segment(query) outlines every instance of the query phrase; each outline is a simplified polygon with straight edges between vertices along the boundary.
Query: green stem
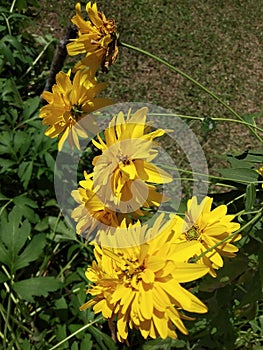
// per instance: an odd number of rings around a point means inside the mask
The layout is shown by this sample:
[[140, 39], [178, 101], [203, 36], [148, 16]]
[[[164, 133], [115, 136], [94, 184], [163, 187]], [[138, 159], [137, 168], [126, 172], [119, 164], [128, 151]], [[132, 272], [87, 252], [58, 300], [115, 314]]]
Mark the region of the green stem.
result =
[[4, 13], [2, 13], [0, 14], [4, 17], [8, 31], [8, 33], [11, 37], [12, 36], [11, 27], [10, 28], [9, 18], [6, 17]]
[[95, 323], [103, 319], [103, 317], [100, 317], [91, 322], [85, 325], [73, 333], [69, 336], [64, 339], [50, 349], [51, 350], [53, 350], [57, 348], [62, 344], [84, 330], [88, 328]]
[[[173, 178], [173, 182], [175, 180], [195, 182], [200, 182], [200, 180], [199, 179], [195, 179], [184, 177], [186, 178], [182, 177], [177, 177], [179, 178]], [[221, 183], [217, 182], [215, 185], [219, 186], [224, 187], [235, 189], [236, 189], [236, 187], [231, 185]], [[203, 183], [211, 184], [212, 182], [208, 180], [202, 180]]]
[[0, 217], [2, 213], [7, 206], [11, 203], [12, 203], [13, 199], [11, 199], [1, 208], [0, 213]]
[[[48, 267], [49, 263], [49, 262], [54, 254], [55, 256], [56, 251], [60, 245], [60, 243], [57, 243], [51, 254], [45, 256], [41, 265], [38, 272], [39, 275], [42, 275]], [[51, 248], [55, 238], [56, 234], [56, 230], [60, 220], [62, 213], [62, 211], [60, 210], [57, 217], [55, 222], [54, 227], [50, 235], [50, 240], [48, 244], [49, 251], [51, 251]]]
[[[143, 54], [161, 63], [173, 71], [179, 74], [185, 78], [190, 81], [195, 85], [199, 87], [200, 89], [204, 91], [223, 106], [233, 115], [238, 119], [243, 122], [243, 118], [224, 101], [214, 93], [196, 80], [194, 79], [190, 76], [179, 69], [175, 67], [166, 61], [155, 55], [147, 51], [132, 45], [126, 43], [120, 42], [119, 45], [138, 52]], [[250, 130], [256, 137], [260, 142], [263, 142], [263, 141], [259, 135], [255, 132], [251, 126], [247, 126]]]
[[54, 39], [52, 40], [46, 44], [42, 51], [39, 54], [33, 62], [32, 64], [21, 77], [22, 78], [28, 74], [33, 68], [42, 56], [46, 50], [49, 46], [51, 44], [56, 40]]
[[262, 215], [263, 209], [261, 209], [257, 212], [259, 213], [255, 216], [248, 222], [238, 230], [235, 232], [234, 232], [219, 242], [213, 246], [209, 248], [205, 251], [195, 258], [194, 257], [193, 262], [195, 262], [202, 258], [208, 253], [212, 251], [217, 248], [217, 247], [230, 240], [235, 236], [244, 230], [251, 225], [255, 223], [259, 220]]
[[[259, 127], [256, 125], [251, 124], [243, 120], [239, 120], [230, 118], [209, 117], [209, 119], [213, 121], [232, 122], [242, 124], [247, 127], [250, 127], [255, 129], [263, 133], [263, 129]], [[200, 117], [184, 115], [177, 114], [171, 113], [148, 113], [149, 116], [175, 116], [181, 118], [195, 120], [204, 121], [205, 119], [204, 117]]]
[[[192, 171], [179, 168], [177, 168], [177, 171], [191, 175], [203, 176], [203, 177], [212, 179], [219, 180], [231, 181], [243, 184], [256, 184], [259, 182], [257, 181], [253, 181], [239, 180], [232, 178], [228, 178], [211, 175], [195, 172]], [[163, 167], [164, 169], [173, 170], [174, 170], [174, 167], [159, 163], [155, 163], [155, 165]], [[207, 180], [202, 180], [205, 181]]]
[[9, 324], [9, 318], [11, 306], [11, 297], [9, 292], [8, 297], [8, 299], [7, 310], [5, 322], [4, 331], [4, 349], [7, 349], [7, 343], [6, 345], [7, 335], [7, 331], [9, 327], [11, 328]]
[[23, 125], [27, 124], [32, 121], [37, 120], [39, 120], [39, 116], [36, 116], [32, 117], [29, 119], [22, 122], [15, 126], [13, 130], [15, 130], [19, 128]]
[[15, 3], [16, 5], [16, 0], [13, 0], [12, 4], [10, 8], [10, 11], [8, 12], [12, 13], [14, 9]]
[[[14, 315], [13, 317], [10, 313], [10, 317], [14, 323], [16, 323], [19, 327], [20, 328], [27, 332], [29, 334], [33, 334], [33, 331], [27, 327], [22, 324]], [[2, 316], [4, 316], [4, 312], [5, 310], [1, 303], [0, 305], [0, 314], [1, 312]]]
[[64, 272], [65, 271], [70, 268], [70, 267], [72, 263], [76, 258], [77, 257], [79, 256], [79, 252], [77, 252], [67, 264], [62, 268], [57, 277], [59, 279], [60, 277]]
[[[2, 316], [6, 326], [6, 323], [8, 328], [8, 329], [11, 334], [13, 340], [16, 345], [18, 350], [20, 349], [20, 346], [18, 342], [17, 341], [15, 334], [14, 334], [12, 329], [9, 323], [7, 323], [7, 319], [5, 314], [5, 310], [1, 304], [0, 305], [1, 305], [0, 309], [0, 313]], [[2, 333], [1, 334], [1, 338], [3, 339], [3, 343], [5, 347], [7, 345], [5, 345], [7, 338], [6, 340], [6, 336]]]

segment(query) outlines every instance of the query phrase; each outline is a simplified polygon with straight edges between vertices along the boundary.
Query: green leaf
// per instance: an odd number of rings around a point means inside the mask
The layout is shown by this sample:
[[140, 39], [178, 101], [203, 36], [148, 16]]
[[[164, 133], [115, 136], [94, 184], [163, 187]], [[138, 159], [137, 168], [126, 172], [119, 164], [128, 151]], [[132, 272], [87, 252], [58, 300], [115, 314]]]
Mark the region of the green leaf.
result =
[[13, 64], [14, 66], [15, 62], [12, 52], [8, 46], [3, 42], [0, 42], [0, 52], [5, 58], [8, 63], [9, 61], [12, 66]]
[[230, 180], [234, 182], [239, 182], [247, 184], [247, 183], [256, 182], [258, 177], [258, 173], [255, 171], [251, 169], [245, 168], [229, 168], [225, 169], [218, 169], [218, 171], [227, 179], [225, 180]]
[[5, 79], [5, 84], [4, 89], [2, 93], [2, 98], [3, 100], [8, 102], [11, 104], [20, 108], [22, 107], [23, 101], [20, 94], [17, 86], [13, 78], [11, 78], [6, 80]]
[[0, 142], [0, 154], [12, 153], [10, 152], [12, 149], [12, 133], [7, 131], [5, 131], [1, 133]]
[[[56, 335], [56, 340], [59, 342], [63, 340], [67, 337], [67, 333], [66, 324], [58, 324], [55, 331]], [[62, 349], [68, 349], [68, 341], [67, 341], [60, 345], [61, 350]]]
[[101, 350], [117, 350], [117, 347], [113, 340], [106, 334], [101, 331], [97, 328], [93, 326], [90, 326], [89, 328], [89, 332], [93, 335], [96, 340], [96, 341], [100, 347]]
[[74, 341], [71, 346], [71, 350], [79, 350], [78, 343], [75, 341]]
[[142, 346], [142, 350], [170, 350], [172, 341], [173, 340], [169, 338], [165, 339], [161, 339], [159, 338], [157, 339], [151, 340], [147, 342]]
[[33, 113], [37, 111], [38, 107], [39, 107], [40, 99], [38, 96], [34, 96], [36, 97], [30, 98], [23, 103], [23, 116], [24, 120], [29, 119], [32, 115]]
[[5, 196], [5, 195], [0, 192], [0, 201], [3, 200], [5, 201], [10, 199], [9, 198]]
[[45, 231], [49, 228], [48, 221], [48, 217], [46, 216], [45, 218], [38, 222], [34, 228], [35, 230], [40, 232]]
[[217, 278], [214, 278], [208, 275], [203, 278], [199, 284], [199, 290], [206, 292], [213, 292], [229, 284], [233, 281], [237, 279], [240, 275], [246, 271], [248, 263], [248, 258], [243, 255], [239, 254], [235, 259], [225, 259], [224, 265], [217, 273]]
[[34, 296], [42, 296], [47, 297], [49, 292], [52, 292], [57, 290], [62, 287], [62, 286], [61, 282], [60, 282], [53, 277], [35, 277], [16, 282], [12, 285], [17, 294], [23, 299], [27, 301], [32, 302], [34, 301]]
[[38, 206], [34, 201], [23, 194], [19, 196], [18, 196], [13, 199], [13, 201], [23, 214], [31, 223], [35, 223], [40, 220], [37, 214], [33, 209], [38, 208]]
[[256, 189], [254, 184], [249, 184], [246, 189], [246, 194], [245, 207], [246, 211], [248, 211], [252, 208], [253, 208], [255, 202], [256, 196]]
[[46, 236], [43, 234], [39, 234], [34, 236], [32, 240], [26, 247], [23, 252], [19, 256], [15, 264], [15, 269], [17, 270], [21, 268], [29, 265], [29, 263], [39, 258], [39, 257], [43, 250], [45, 246], [46, 240]]
[[244, 120], [250, 124], [255, 126], [256, 124], [254, 118], [261, 118], [263, 115], [263, 111], [261, 111], [256, 113], [250, 114], [245, 114], [243, 117]]
[[93, 344], [91, 334], [84, 334], [81, 341], [80, 350], [92, 350], [93, 347], [92, 346]]
[[46, 154], [44, 155], [46, 163], [49, 168], [53, 170], [55, 165], [55, 161], [53, 157], [48, 153], [44, 153]]
[[8, 280], [9, 279], [5, 274], [0, 271], [0, 283], [2, 283]]
[[22, 50], [22, 46], [20, 41], [16, 39], [21, 39], [21, 36], [15, 37], [11, 35], [7, 34], [3, 39], [2, 37], [2, 40], [12, 45], [14, 49], [18, 50], [16, 51], [20, 51]]
[[260, 246], [258, 258], [259, 260], [259, 271], [260, 279], [262, 294], [263, 292], [263, 244], [260, 245]]
[[245, 282], [244, 287], [247, 291], [242, 300], [240, 304], [240, 306], [246, 306], [246, 305], [255, 303], [262, 299], [263, 292], [261, 283], [260, 283], [262, 272], [258, 271], [254, 274], [250, 272], [245, 276], [247, 280], [243, 281]]
[[21, 207], [26, 206], [28, 206], [32, 208], [38, 208], [38, 205], [34, 201], [23, 194], [23, 195], [18, 196], [13, 199], [13, 202], [17, 205]]
[[48, 219], [49, 223], [51, 229], [56, 232], [55, 241], [57, 242], [62, 240], [63, 241], [71, 240], [75, 241], [76, 239], [76, 234], [74, 230], [65, 223], [65, 221], [60, 220], [58, 223], [56, 217], [51, 217], [51, 215]]
[[[22, 216], [20, 209], [16, 205], [10, 213], [7, 220], [3, 217], [1, 218], [0, 227], [0, 239], [3, 243], [1, 247], [0, 261], [7, 264], [14, 273], [14, 269], [15, 263], [18, 257], [18, 253], [24, 245], [30, 232], [31, 227], [28, 221], [26, 220], [20, 224]], [[8, 255], [8, 258], [5, 256]]]
[[25, 131], [18, 130], [15, 132], [14, 141], [14, 151], [16, 155], [16, 158], [18, 158], [18, 162], [19, 164], [22, 160], [23, 162], [25, 158], [24, 156], [28, 150], [30, 151], [28, 153], [32, 153], [33, 152], [31, 151], [35, 149], [31, 147], [30, 150], [29, 149], [30, 146], [33, 142], [34, 144], [34, 139], [35, 135], [30, 135], [29, 130]]
[[29, 161], [21, 163], [18, 169], [18, 175], [23, 183], [24, 190], [25, 189], [26, 189], [31, 178], [33, 167], [33, 163], [32, 161]]
[[10, 170], [16, 163], [15, 161], [8, 159], [3, 159], [2, 157], [1, 162], [1, 166], [0, 173], [4, 173], [10, 171]]
[[214, 130], [216, 125], [215, 126], [215, 121], [209, 117], [206, 117], [202, 120], [201, 125], [201, 130], [206, 133], [210, 132]]
[[12, 267], [12, 263], [11, 258], [9, 255], [8, 249], [1, 244], [1, 241], [0, 243], [0, 262], [4, 263], [5, 264], [11, 268]]

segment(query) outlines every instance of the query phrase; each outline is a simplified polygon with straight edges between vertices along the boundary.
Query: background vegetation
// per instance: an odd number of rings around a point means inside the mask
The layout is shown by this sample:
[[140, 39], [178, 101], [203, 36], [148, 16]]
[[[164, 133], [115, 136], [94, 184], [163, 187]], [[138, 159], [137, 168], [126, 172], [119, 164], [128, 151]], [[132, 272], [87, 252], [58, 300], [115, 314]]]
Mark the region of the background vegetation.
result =
[[[58, 346], [57, 349], [126, 349], [126, 344], [113, 344], [107, 325], [103, 320], [97, 321], [92, 311], [80, 312], [78, 307], [86, 300], [85, 287], [87, 282], [84, 275], [86, 266], [92, 261], [92, 251], [65, 223], [56, 202], [53, 183], [53, 172], [57, 149], [57, 142], [46, 137], [38, 115], [41, 93], [48, 75], [56, 43], [68, 26], [74, 11], [75, 2], [68, 1], [55, 2], [31, 0], [19, 0], [11, 2], [0, 1], [0, 128], [1, 183], [0, 270], [1, 295], [0, 314], [0, 348], [29, 350], [54, 348], [57, 344], [90, 322], [94, 323]], [[262, 126], [262, 29], [262, 7], [259, 0], [187, 1], [182, 0], [136, 1], [100, 0], [98, 7], [117, 21], [121, 40], [153, 52], [181, 69], [217, 93], [252, 124], [254, 119]], [[208, 304], [209, 313], [187, 324], [190, 336], [179, 335], [179, 340], [159, 340], [143, 342], [136, 332], [131, 334], [130, 348], [153, 349], [262, 349], [263, 337], [262, 297], [263, 279], [263, 237], [262, 221], [260, 217], [243, 232], [244, 237], [240, 243], [240, 253], [220, 270], [218, 280], [207, 277], [197, 286], [193, 286], [199, 297]], [[225, 109], [189, 82], [150, 59], [123, 48], [117, 62], [103, 79], [110, 82], [106, 95], [114, 98], [116, 102], [148, 102], [171, 109], [179, 113], [201, 117], [230, 117]], [[255, 170], [262, 162], [262, 146], [243, 125], [213, 122], [206, 118], [205, 122], [191, 121], [190, 125], [197, 134], [206, 153], [211, 173], [218, 174], [218, 169], [223, 164], [233, 167], [223, 176], [237, 179], [226, 193], [221, 194], [215, 180], [210, 188], [217, 203], [230, 203], [229, 209], [235, 213], [245, 209], [240, 218], [243, 225], [252, 220], [262, 202], [262, 190], [253, 184], [259, 179]], [[65, 61], [65, 67], [72, 66], [72, 60]]]

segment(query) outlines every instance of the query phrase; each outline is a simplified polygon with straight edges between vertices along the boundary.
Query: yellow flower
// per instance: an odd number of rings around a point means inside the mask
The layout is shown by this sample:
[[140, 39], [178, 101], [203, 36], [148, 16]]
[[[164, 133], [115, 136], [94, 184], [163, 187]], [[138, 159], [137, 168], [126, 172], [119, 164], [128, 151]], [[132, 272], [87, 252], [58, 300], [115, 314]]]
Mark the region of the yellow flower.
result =
[[85, 180], [80, 181], [80, 186], [78, 190], [72, 191], [72, 195], [76, 202], [80, 204], [78, 207], [73, 210], [72, 214], [72, 218], [77, 222], [76, 229], [77, 233], [83, 235], [86, 239], [90, 237], [93, 232], [99, 227], [101, 223], [109, 227], [115, 227], [119, 226], [119, 219], [114, 211], [112, 211], [103, 204], [95, 193], [93, 187], [92, 174], [88, 174], [84, 171]]
[[94, 98], [98, 93], [105, 88], [107, 84], [103, 83], [97, 83], [96, 79], [94, 76], [94, 69], [87, 69], [82, 71], [78, 71], [75, 75], [72, 82], [70, 78], [70, 70], [67, 74], [61, 71], [56, 76], [56, 84], [53, 85], [52, 92], [45, 91], [41, 96], [49, 103], [40, 109], [40, 118], [43, 118], [43, 125], [50, 125], [45, 134], [52, 138], [59, 136], [59, 141], [58, 146], [59, 152], [62, 148], [64, 143], [67, 138], [71, 147], [75, 146], [80, 149], [78, 137], [87, 137], [87, 131], [80, 121], [86, 114], [113, 103], [110, 99], [98, 98]]
[[[152, 228], [138, 224], [127, 227], [125, 236], [123, 232], [124, 228], [117, 228], [113, 240], [119, 239], [130, 241], [130, 248], [114, 248], [95, 245], [94, 251], [97, 262], [93, 261], [92, 266], [87, 269], [86, 276], [90, 282], [95, 283], [86, 291], [94, 297], [79, 308], [84, 310], [92, 306], [95, 313], [102, 312], [103, 317], [109, 320], [109, 324], [112, 330], [114, 321], [117, 315], [117, 337], [119, 341], [124, 341], [128, 335], [128, 327], [138, 329], [144, 338], [150, 337], [155, 338], [160, 337], [164, 339], [168, 337], [176, 338], [175, 326], [184, 334], [188, 333], [181, 319], [192, 319], [180, 313], [181, 310], [197, 313], [207, 313], [207, 307], [195, 296], [181, 286], [181, 284], [195, 280], [205, 275], [209, 270], [205, 265], [184, 262], [190, 253], [186, 250], [185, 254], [183, 245], [178, 245], [172, 240], [171, 229], [166, 229], [167, 225], [162, 225], [163, 216], [159, 215]], [[146, 235], [151, 240], [139, 245], [140, 239]]]
[[97, 66], [101, 65], [103, 71], [106, 71], [109, 66], [114, 63], [117, 57], [118, 53], [116, 26], [114, 19], [107, 19], [103, 13], [98, 11], [96, 2], [92, 6], [90, 1], [86, 6], [86, 11], [89, 17], [88, 21], [84, 20], [81, 14], [81, 7], [80, 3], [76, 3], [76, 15], [72, 18], [72, 22], [78, 27], [78, 39], [72, 39], [73, 42], [67, 45], [67, 50], [69, 55], [86, 54], [85, 58], [79, 63], [75, 67], [76, 70], [88, 66], [93, 62], [97, 62]]
[[108, 127], [104, 132], [105, 143], [98, 134], [98, 141], [92, 140], [93, 144], [102, 151], [102, 155], [95, 157], [93, 161], [94, 168], [93, 172], [94, 186], [97, 194], [104, 203], [108, 203], [113, 209], [124, 213], [137, 211], [141, 207], [158, 206], [164, 199], [162, 195], [156, 191], [156, 186], [148, 184], [164, 184], [172, 181], [172, 177], [164, 171], [149, 162], [157, 156], [158, 151], [153, 148], [154, 144], [153, 139], [164, 134], [166, 130], [158, 129], [149, 133], [145, 133], [147, 108], [142, 108], [131, 115], [129, 110], [126, 121], [122, 112], [113, 118]]
[[[200, 255], [208, 249], [219, 243], [221, 241], [240, 228], [240, 224], [231, 221], [234, 219], [235, 215], [227, 215], [227, 205], [221, 205], [212, 210], [211, 209], [213, 199], [209, 197], [205, 197], [199, 205], [197, 202], [197, 198], [195, 196], [187, 202], [187, 210], [184, 220], [176, 215], [173, 219], [174, 221], [173, 226], [176, 233], [182, 232], [179, 238], [180, 242], [192, 242], [192, 257], [196, 257]], [[223, 266], [223, 260], [221, 256], [230, 257], [235, 257], [234, 253], [238, 251], [238, 248], [229, 242], [235, 242], [241, 239], [241, 235], [238, 234], [225, 242], [219, 245], [214, 249], [207, 253], [198, 262], [207, 265], [210, 269], [209, 273], [214, 277], [217, 277], [214, 269], [218, 269]]]

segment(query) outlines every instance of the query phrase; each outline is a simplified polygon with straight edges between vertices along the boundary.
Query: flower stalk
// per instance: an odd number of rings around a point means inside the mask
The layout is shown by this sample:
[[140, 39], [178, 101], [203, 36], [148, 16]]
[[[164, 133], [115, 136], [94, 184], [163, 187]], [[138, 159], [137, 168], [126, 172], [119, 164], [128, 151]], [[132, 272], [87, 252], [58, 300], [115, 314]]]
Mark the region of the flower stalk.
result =
[[[133, 50], [143, 54], [161, 63], [173, 71], [179, 74], [191, 82], [209, 95], [223, 106], [233, 115], [238, 119], [243, 122], [244, 122], [243, 118], [232, 108], [223, 100], [213, 92], [209, 89], [190, 76], [186, 73], [182, 71], [178, 68], [172, 65], [166, 61], [159, 57], [145, 50], [140, 48], [123, 42], [119, 42], [119, 46], [125, 47]], [[253, 128], [252, 125], [248, 125], [249, 130], [253, 133], [260, 142], [263, 143], [263, 139], [259, 136]]]

